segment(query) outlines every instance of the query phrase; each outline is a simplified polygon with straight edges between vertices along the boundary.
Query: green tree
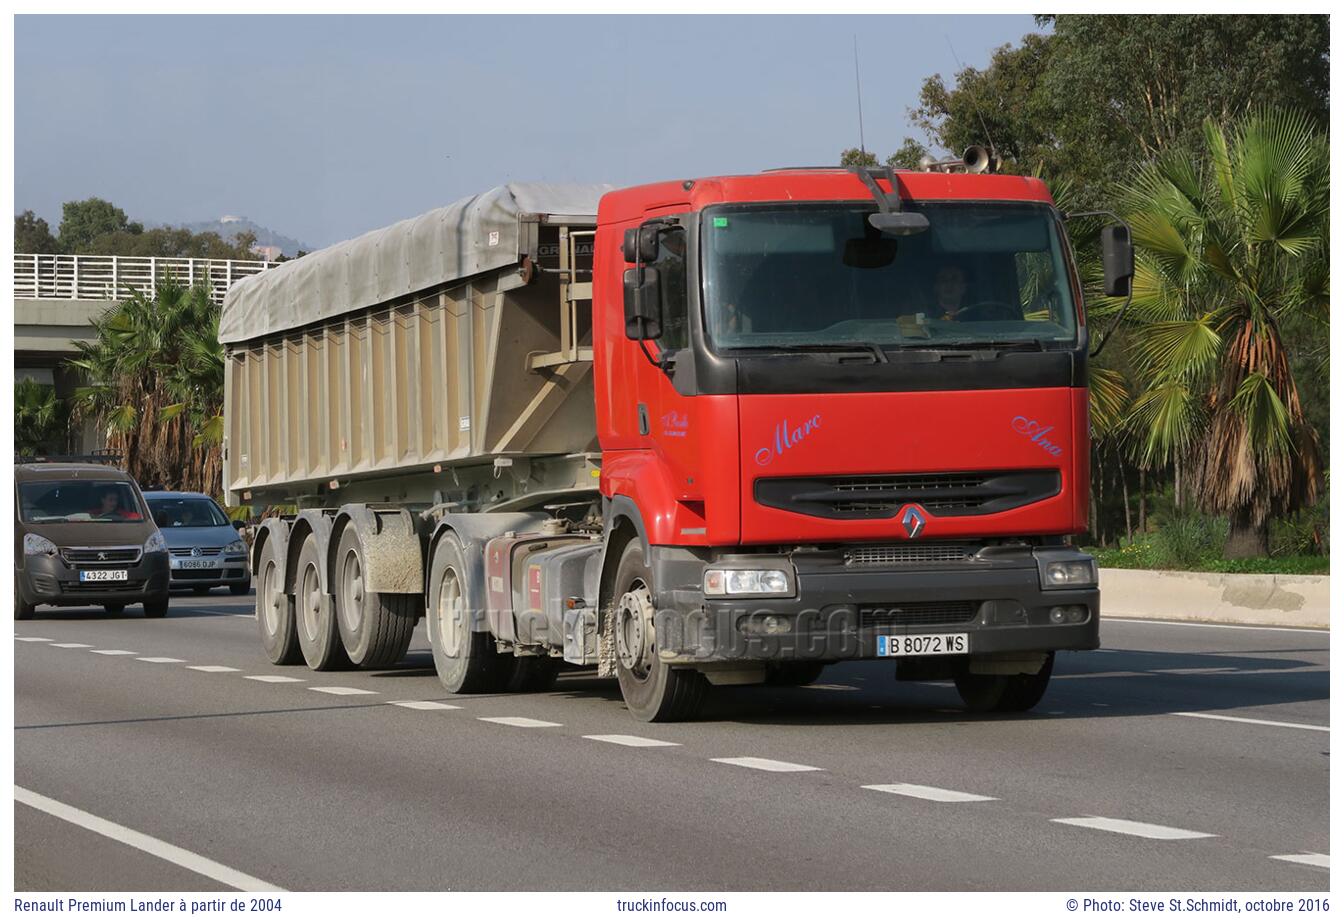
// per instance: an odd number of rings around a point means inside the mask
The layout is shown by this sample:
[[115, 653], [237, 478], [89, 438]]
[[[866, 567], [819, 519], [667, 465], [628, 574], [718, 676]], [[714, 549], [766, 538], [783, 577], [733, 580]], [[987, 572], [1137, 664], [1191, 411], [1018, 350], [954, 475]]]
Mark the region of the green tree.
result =
[[14, 391], [15, 413], [15, 452], [25, 456], [65, 452], [68, 438], [68, 408], [63, 400], [57, 397], [53, 386], [39, 383], [31, 379], [24, 379], [16, 382]]
[[94, 240], [103, 235], [121, 232], [135, 234], [143, 232], [142, 224], [129, 221], [126, 214], [122, 209], [103, 199], [93, 197], [82, 201], [64, 202], [62, 220], [59, 227], [59, 241], [63, 252], [74, 254], [87, 253]]
[[1234, 559], [1268, 554], [1269, 521], [1313, 504], [1323, 487], [1319, 437], [1306, 417], [1284, 329], [1304, 324], [1324, 338], [1328, 325], [1328, 142], [1305, 112], [1255, 111], [1224, 126], [1206, 118], [1200, 149], [1173, 147], [1139, 170], [1122, 190], [1122, 202], [1137, 244], [1133, 315], [1139, 327], [1130, 347], [1140, 386], [1128, 418], [1137, 459], [1145, 465], [1183, 463], [1203, 510], [1230, 519], [1226, 555]]
[[48, 223], [30, 210], [26, 210], [20, 214], [15, 216], [14, 245], [16, 253], [37, 254], [50, 254], [58, 251], [58, 242], [51, 233]]
[[849, 148], [842, 151], [840, 158], [840, 165], [846, 167], [858, 166], [871, 167], [879, 166], [876, 155], [860, 148]]
[[128, 298], [94, 324], [94, 341], [77, 345], [80, 354], [68, 363], [82, 372], [87, 383], [75, 391], [74, 402], [78, 417], [93, 419], [107, 431], [109, 443], [126, 457], [128, 469], [139, 481], [161, 484], [165, 487], [209, 492], [217, 489], [221, 474], [219, 444], [222, 431], [223, 352], [217, 340], [219, 311], [205, 286], [186, 287], [162, 279], [153, 298], [138, 295]]

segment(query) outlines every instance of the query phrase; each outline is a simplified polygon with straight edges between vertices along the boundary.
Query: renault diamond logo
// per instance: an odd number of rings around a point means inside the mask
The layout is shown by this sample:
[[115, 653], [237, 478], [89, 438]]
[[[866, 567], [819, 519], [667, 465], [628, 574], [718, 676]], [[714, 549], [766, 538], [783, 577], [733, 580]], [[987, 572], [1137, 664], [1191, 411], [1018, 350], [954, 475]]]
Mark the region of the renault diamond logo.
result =
[[912, 505], [907, 508], [901, 518], [901, 523], [910, 539], [916, 539], [925, 527], [926, 521], [924, 515], [918, 507]]
[[202, 555], [201, 547], [196, 546], [191, 549], [191, 555], [194, 557], [198, 557]]

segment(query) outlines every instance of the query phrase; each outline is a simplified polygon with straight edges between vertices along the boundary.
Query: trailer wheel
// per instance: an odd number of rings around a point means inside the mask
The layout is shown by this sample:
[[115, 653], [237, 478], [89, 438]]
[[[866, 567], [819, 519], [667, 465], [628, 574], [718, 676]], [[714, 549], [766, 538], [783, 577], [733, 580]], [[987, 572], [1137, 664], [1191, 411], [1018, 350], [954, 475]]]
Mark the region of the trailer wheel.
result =
[[504, 689], [510, 692], [532, 693], [548, 691], [554, 686], [559, 670], [556, 660], [548, 657], [534, 656], [514, 657], [511, 662], [504, 658], [505, 674]]
[[1053, 667], [1054, 653], [1050, 651], [1040, 671], [1033, 675], [982, 675], [963, 672], [956, 676], [955, 682], [958, 692], [967, 708], [974, 712], [1026, 712], [1039, 703], [1048, 687]]
[[640, 543], [633, 539], [625, 547], [618, 563], [611, 606], [606, 615], [611, 619], [611, 634], [615, 643], [617, 676], [622, 695], [631, 713], [643, 722], [676, 721], [695, 718], [702, 704], [708, 687], [704, 676], [695, 670], [674, 668], [659, 658], [656, 645], [652, 574], [644, 558]]
[[426, 621], [436, 671], [445, 689], [452, 693], [494, 692], [501, 688], [505, 660], [497, 653], [490, 633], [473, 631], [465, 578], [465, 557], [457, 537], [450, 533], [438, 541], [431, 560], [429, 588], [426, 598]]
[[767, 666], [766, 684], [772, 686], [801, 686], [813, 683], [819, 678], [825, 668], [825, 664], [820, 662], [798, 661], [788, 661]]
[[342, 643], [351, 663], [358, 667], [374, 669], [393, 666], [406, 654], [419, 613], [420, 597], [414, 594], [397, 594], [367, 591], [364, 586], [364, 575], [367, 569], [363, 547], [354, 526], [347, 526], [342, 533], [336, 557], [335, 574], [336, 583], [335, 600], [338, 627]]
[[323, 564], [315, 536], [309, 533], [305, 539], [298, 558], [294, 596], [295, 617], [299, 644], [304, 659], [310, 669], [317, 671], [339, 670], [349, 667], [349, 660], [340, 640], [330, 597], [322, 591], [319, 565]]
[[258, 589], [255, 599], [256, 620], [263, 648], [270, 661], [277, 665], [295, 665], [304, 661], [295, 620], [295, 605], [293, 597], [285, 593], [281, 571], [277, 539], [268, 539], [262, 549], [258, 573]]

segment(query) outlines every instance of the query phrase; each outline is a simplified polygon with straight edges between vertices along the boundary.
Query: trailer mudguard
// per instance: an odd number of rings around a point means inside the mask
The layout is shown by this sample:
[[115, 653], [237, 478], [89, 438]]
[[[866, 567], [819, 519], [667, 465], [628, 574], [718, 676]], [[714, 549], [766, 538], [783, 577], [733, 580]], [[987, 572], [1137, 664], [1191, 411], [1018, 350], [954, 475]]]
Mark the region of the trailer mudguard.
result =
[[342, 505], [336, 516], [326, 554], [328, 572], [335, 573], [335, 553], [345, 528], [354, 527], [363, 551], [364, 560], [363, 583], [367, 592], [395, 594], [421, 594], [424, 589], [424, 569], [422, 547], [416, 520], [406, 508], [382, 508], [361, 504]]

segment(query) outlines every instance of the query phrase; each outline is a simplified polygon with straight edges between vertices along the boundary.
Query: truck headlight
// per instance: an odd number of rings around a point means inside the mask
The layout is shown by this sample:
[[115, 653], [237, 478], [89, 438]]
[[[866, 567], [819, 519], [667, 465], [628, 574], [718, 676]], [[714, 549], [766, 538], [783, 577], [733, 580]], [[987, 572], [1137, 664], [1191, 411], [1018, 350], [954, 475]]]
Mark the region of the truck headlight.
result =
[[1094, 562], [1090, 559], [1047, 561], [1042, 568], [1042, 589], [1050, 589], [1092, 587], [1096, 585], [1097, 580]]
[[160, 531], [156, 530], [145, 542], [143, 548], [143, 552], [147, 554], [159, 552], [167, 552], [168, 548], [164, 536]]
[[703, 588], [705, 596], [793, 596], [792, 582], [788, 572], [780, 569], [760, 569], [708, 568], [704, 572]]
[[246, 544], [241, 540], [235, 540], [224, 547], [223, 552], [226, 554], [242, 554], [246, 552]]
[[24, 556], [33, 556], [44, 555], [51, 556], [57, 554], [57, 546], [50, 540], [37, 534], [26, 533], [23, 540]]

